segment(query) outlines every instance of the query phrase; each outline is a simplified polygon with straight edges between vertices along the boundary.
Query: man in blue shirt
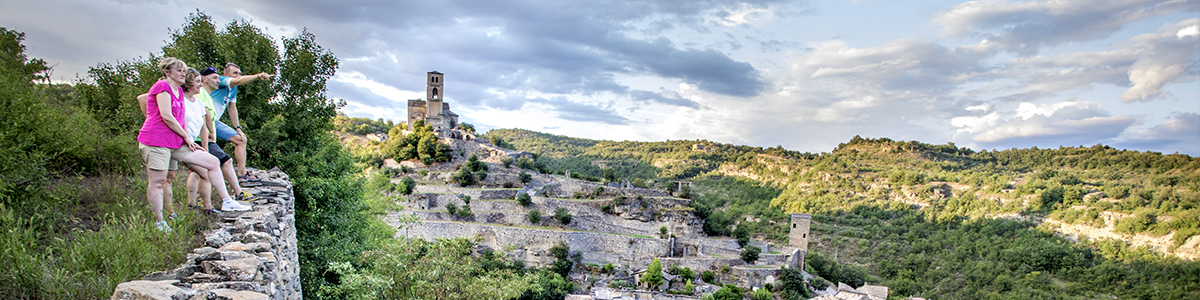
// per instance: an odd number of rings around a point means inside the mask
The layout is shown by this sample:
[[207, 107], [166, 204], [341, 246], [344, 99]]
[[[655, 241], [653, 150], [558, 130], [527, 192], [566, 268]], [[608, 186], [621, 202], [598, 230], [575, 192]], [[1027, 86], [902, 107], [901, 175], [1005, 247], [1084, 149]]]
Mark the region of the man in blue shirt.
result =
[[[264, 72], [252, 75], [243, 76], [238, 65], [230, 63], [225, 66], [223, 72], [224, 76], [218, 76], [218, 86], [210, 94], [213, 101], [213, 107], [216, 112], [215, 121], [215, 130], [218, 139], [230, 142], [235, 145], [234, 155], [239, 181], [258, 181], [257, 176], [248, 174], [245, 168], [246, 160], [246, 147], [248, 139], [242, 130], [236, 106], [238, 86], [258, 80], [270, 80], [273, 75]], [[220, 121], [221, 116], [228, 111], [233, 128]]]

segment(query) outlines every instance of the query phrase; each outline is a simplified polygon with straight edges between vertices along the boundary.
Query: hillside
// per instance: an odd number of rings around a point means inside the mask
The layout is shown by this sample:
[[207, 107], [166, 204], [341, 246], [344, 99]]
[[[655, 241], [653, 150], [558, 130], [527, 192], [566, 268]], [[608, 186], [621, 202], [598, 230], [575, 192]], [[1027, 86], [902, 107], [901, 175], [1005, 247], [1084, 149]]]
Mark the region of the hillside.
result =
[[[783, 238], [775, 223], [785, 222], [785, 213], [814, 213], [815, 252], [865, 269], [869, 276], [900, 291], [939, 291], [962, 298], [980, 298], [1028, 290], [1093, 297], [1105, 295], [1197, 295], [1197, 283], [1174, 285], [1184, 279], [1162, 277], [1166, 274], [1196, 274], [1200, 252], [1200, 160], [1186, 155], [1120, 150], [1106, 146], [1015, 149], [977, 152], [954, 146], [855, 137], [831, 152], [817, 154], [698, 141], [634, 142], [594, 141], [513, 129], [489, 131], [487, 137], [539, 155], [537, 162], [550, 173], [571, 169], [597, 180], [642, 182], [664, 189], [677, 180], [693, 181], [698, 215], [706, 216], [705, 231], [711, 235], [737, 235], [739, 230], [770, 241]], [[1078, 274], [1097, 267], [1122, 276], [1101, 279]], [[972, 273], [992, 274], [988, 279], [971, 278]], [[1009, 274], [1007, 281], [995, 278], [994, 274]], [[964, 259], [978, 261], [964, 266]]]

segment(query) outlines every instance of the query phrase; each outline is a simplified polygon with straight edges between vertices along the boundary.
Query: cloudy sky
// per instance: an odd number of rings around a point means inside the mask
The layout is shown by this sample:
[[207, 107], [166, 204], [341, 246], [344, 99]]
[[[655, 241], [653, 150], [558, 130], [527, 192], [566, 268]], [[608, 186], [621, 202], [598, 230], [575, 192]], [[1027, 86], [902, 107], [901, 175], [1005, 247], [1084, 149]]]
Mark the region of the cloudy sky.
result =
[[341, 67], [329, 86], [329, 96], [347, 99], [346, 115], [404, 120], [406, 100], [424, 97], [425, 71], [445, 72], [445, 97], [462, 120], [482, 129], [519, 128], [592, 139], [652, 141], [694, 139], [816, 152], [827, 152], [855, 135], [937, 143], [951, 142], [978, 150], [1106, 144], [1119, 148], [1200, 155], [1200, 0], [912, 1], [858, 0], [798, 1], [338, 1], [247, 0], [173, 1], [42, 0], [8, 2], [0, 13], [0, 26], [25, 32], [29, 54], [55, 64], [53, 78], [68, 82], [98, 63], [132, 59], [158, 50], [191, 11], [202, 10], [220, 24], [244, 18], [276, 37], [293, 36], [306, 28], [341, 59]]

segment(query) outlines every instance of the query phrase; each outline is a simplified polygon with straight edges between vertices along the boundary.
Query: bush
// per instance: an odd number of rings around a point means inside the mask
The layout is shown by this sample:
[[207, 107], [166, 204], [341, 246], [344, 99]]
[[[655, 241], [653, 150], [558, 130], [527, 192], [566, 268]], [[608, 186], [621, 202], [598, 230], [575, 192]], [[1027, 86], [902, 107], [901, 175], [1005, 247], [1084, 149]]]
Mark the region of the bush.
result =
[[469, 205], [464, 205], [458, 210], [457, 215], [462, 218], [466, 218], [474, 215], [473, 214]]
[[505, 168], [507, 168], [511, 166], [513, 164], [514, 160], [511, 158], [505, 158], [501, 160], [501, 162]]
[[555, 210], [555, 216], [561, 224], [566, 225], [571, 224], [572, 216], [567, 209], [560, 207]]
[[453, 216], [453, 215], [457, 215], [458, 209], [457, 205], [456, 205], [452, 203], [447, 203], [445, 206], [446, 209], [449, 214]]
[[521, 183], [529, 183], [532, 179], [532, 175], [526, 172], [522, 171], [521, 171], [518, 176]]
[[715, 278], [715, 274], [710, 270], [706, 270], [701, 273], [701, 280], [706, 283], [711, 284], [716, 284]]
[[760, 288], [760, 289], [755, 290], [752, 295], [752, 299], [755, 300], [771, 300], [773, 299], [773, 295], [768, 289], [764, 288]]
[[758, 260], [761, 250], [758, 246], [748, 245], [742, 250], [740, 254], [740, 258], [744, 261], [749, 264], [753, 264]]
[[541, 222], [541, 214], [539, 210], [531, 210], [528, 214], [528, 220], [533, 224], [537, 224]]
[[412, 194], [417, 184], [415, 180], [410, 177], [405, 176], [401, 181], [402, 187], [402, 192], [404, 195], [408, 195]]
[[517, 202], [522, 206], [527, 207], [531, 205], [532, 204], [532, 200], [531, 196], [527, 193], [520, 193], [516, 198]]

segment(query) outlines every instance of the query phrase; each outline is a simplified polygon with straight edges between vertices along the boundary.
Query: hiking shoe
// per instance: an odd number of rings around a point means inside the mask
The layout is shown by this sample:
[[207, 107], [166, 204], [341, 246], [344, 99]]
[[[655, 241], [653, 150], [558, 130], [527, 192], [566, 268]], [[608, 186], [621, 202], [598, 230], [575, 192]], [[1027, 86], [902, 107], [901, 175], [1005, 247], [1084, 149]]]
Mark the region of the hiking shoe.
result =
[[168, 233], [172, 232], [172, 230], [167, 224], [165, 221], [159, 221], [155, 223], [155, 224], [158, 230], [162, 232]]
[[232, 199], [225, 199], [222, 203], [222, 211], [247, 211], [251, 210], [251, 206], [244, 205]]
[[236, 201], [250, 202], [258, 200], [261, 200], [262, 198], [249, 193], [243, 190], [241, 193], [236, 195], [235, 198]]
[[238, 179], [239, 183], [246, 182], [257, 182], [261, 180], [261, 178], [257, 176], [251, 174], [247, 172], [245, 175], [239, 176], [238, 175]]
[[216, 215], [221, 213], [221, 211], [216, 209], [203, 209], [201, 212], [207, 215]]

